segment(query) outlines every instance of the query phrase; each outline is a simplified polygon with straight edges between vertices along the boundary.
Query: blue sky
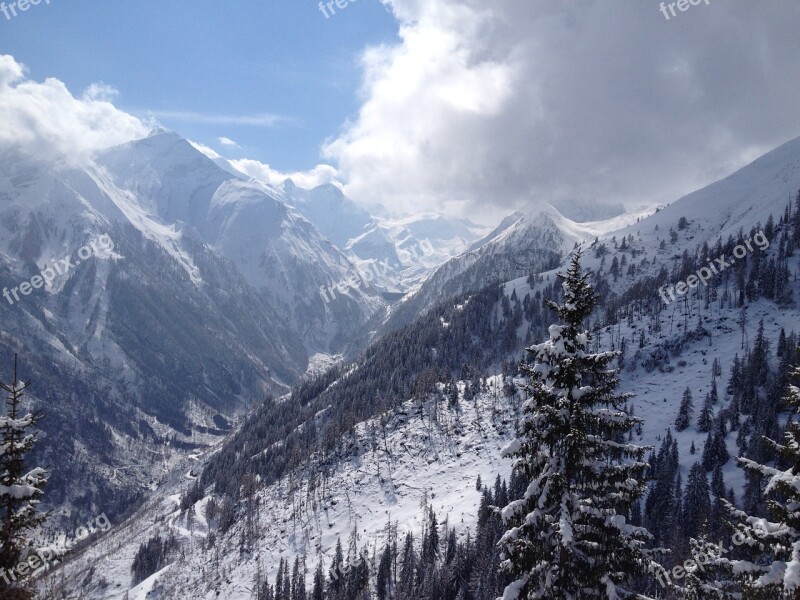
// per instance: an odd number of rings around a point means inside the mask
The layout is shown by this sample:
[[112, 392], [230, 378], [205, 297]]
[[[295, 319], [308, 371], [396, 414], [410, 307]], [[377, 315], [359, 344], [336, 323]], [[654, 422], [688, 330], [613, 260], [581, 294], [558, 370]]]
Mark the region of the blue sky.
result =
[[[40, 82], [49, 76], [62, 80], [76, 96], [92, 83], [101, 81], [119, 90], [115, 105], [140, 117], [153, 110], [164, 126], [234, 157], [244, 156], [266, 162], [278, 169], [308, 169], [320, 162], [320, 148], [325, 139], [337, 135], [346, 119], [355, 117], [359, 106], [360, 54], [368, 45], [396, 42], [397, 25], [390, 13], [378, 0], [358, 0], [326, 19], [314, 0], [236, 0], [216, 3], [209, 0], [130, 1], [112, 0], [52, 0], [48, 6], [44, 1], [8, 21], [0, 12], [0, 54], [11, 54], [28, 68], [27, 77]], [[236, 117], [280, 116], [272, 126], [258, 125], [258, 119], [238, 123]], [[217, 140], [224, 135], [242, 146], [221, 148]]]

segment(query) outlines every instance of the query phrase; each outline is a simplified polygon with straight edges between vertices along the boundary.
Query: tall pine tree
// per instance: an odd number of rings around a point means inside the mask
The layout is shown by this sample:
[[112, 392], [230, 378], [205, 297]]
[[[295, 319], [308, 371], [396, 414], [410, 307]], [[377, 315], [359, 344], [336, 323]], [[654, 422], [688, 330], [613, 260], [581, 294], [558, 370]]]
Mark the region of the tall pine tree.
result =
[[690, 388], [687, 387], [684, 392], [675, 423], [676, 431], [680, 432], [688, 428], [691, 423], [692, 418], [694, 414], [694, 407], [693, 400]]
[[28, 540], [30, 531], [38, 527], [47, 517], [37, 509], [49, 476], [43, 468], [26, 469], [26, 459], [36, 442], [36, 434], [31, 431], [39, 420], [39, 415], [30, 413], [22, 414], [22, 398], [31, 381], [22, 382], [17, 379], [17, 358], [15, 354], [14, 361], [13, 383], [9, 384], [0, 382], [0, 388], [9, 394], [6, 399], [6, 415], [0, 418], [0, 568], [5, 575], [0, 580], [0, 597], [7, 599], [24, 599], [32, 597], [24, 586], [24, 579], [15, 568], [32, 553], [33, 549]]
[[591, 336], [582, 326], [598, 300], [580, 265], [580, 250], [573, 255], [566, 274], [562, 274], [563, 304], [549, 303], [564, 324], [549, 326], [550, 340], [528, 349], [536, 365], [527, 368], [529, 400], [525, 404], [517, 439], [504, 449], [505, 455], [515, 457], [514, 466], [530, 483], [522, 499], [508, 504], [501, 513], [510, 526], [499, 542], [503, 554], [501, 568], [514, 579], [504, 592], [503, 600], [556, 598], [566, 600], [615, 599], [635, 596], [630, 589], [633, 578], [657, 567], [645, 545], [652, 539], [648, 531], [629, 523], [632, 505], [644, 494], [643, 476], [648, 464], [642, 459], [648, 448], [625, 443], [625, 436], [639, 421], [622, 410], [629, 396], [616, 393], [618, 374], [611, 366], [617, 352], [589, 353]]
[[[729, 564], [742, 582], [747, 593], [757, 590], [770, 598], [781, 599], [795, 599], [800, 597], [800, 422], [790, 419], [785, 428], [785, 442], [781, 444], [771, 440], [767, 440], [779, 453], [785, 464], [780, 466], [770, 466], [745, 458], [738, 458], [739, 464], [746, 470], [768, 480], [764, 492], [773, 520], [750, 516], [727, 502], [727, 507], [737, 530], [733, 540], [744, 549], [750, 549], [753, 560], [730, 560]], [[791, 385], [787, 401], [794, 417], [800, 410], [800, 388]], [[795, 377], [800, 378], [800, 369], [796, 369]]]

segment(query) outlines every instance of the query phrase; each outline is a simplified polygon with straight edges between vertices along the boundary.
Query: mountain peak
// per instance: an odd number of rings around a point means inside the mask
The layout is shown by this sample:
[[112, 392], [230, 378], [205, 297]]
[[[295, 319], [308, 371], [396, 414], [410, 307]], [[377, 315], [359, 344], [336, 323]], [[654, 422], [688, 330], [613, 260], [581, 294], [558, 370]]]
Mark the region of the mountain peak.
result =
[[159, 125], [152, 128], [148, 133], [146, 137], [148, 138], [168, 134], [174, 135], [179, 137], [177, 133], [173, 131]]

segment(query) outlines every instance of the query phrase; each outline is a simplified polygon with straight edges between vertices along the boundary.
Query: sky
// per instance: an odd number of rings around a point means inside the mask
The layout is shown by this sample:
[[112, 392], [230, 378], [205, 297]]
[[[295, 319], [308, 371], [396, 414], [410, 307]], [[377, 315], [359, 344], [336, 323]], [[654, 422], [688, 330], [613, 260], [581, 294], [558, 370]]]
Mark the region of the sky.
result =
[[646, 0], [491, 0], [356, 0], [325, 14], [313, 0], [214, 1], [43, 0], [9, 19], [0, 14], [0, 141], [12, 141], [39, 152], [62, 152], [76, 161], [114, 144], [143, 135], [156, 122], [229, 159], [252, 176], [274, 183], [289, 175], [308, 186], [336, 180], [356, 202], [400, 213], [434, 209], [487, 222], [543, 202], [622, 202], [632, 206], [668, 202], [724, 176], [800, 133], [800, 2], [781, 0], [754, 3], [737, 0], [697, 0], [680, 11], [675, 3]]
[[[30, 79], [58, 78], [75, 94], [100, 81], [118, 90], [116, 106], [137, 116], [155, 115], [161, 124], [199, 142], [228, 150], [230, 155], [267, 161], [277, 168], [310, 168], [320, 161], [320, 142], [339, 131], [341, 124], [358, 110], [359, 56], [365, 46], [396, 41], [397, 26], [390, 12], [377, 0], [360, 0], [327, 19], [312, 0], [236, 0], [228, 3], [205, 0], [136, 0], [50, 0], [49, 6], [43, 1], [9, 20], [0, 12], [0, 53], [12, 55], [29, 69]], [[226, 138], [242, 147], [221, 145], [219, 138]]]

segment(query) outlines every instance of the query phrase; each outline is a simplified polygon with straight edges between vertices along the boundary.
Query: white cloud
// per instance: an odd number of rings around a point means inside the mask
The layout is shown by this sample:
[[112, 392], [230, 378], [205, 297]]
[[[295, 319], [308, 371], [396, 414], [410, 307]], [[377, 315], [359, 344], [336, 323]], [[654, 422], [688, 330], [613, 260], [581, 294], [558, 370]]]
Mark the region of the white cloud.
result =
[[82, 98], [85, 101], [100, 101], [113, 102], [118, 97], [119, 93], [117, 89], [112, 86], [105, 84], [101, 82], [97, 82], [90, 85], [84, 92]]
[[189, 141], [195, 148], [213, 160], [217, 161], [222, 160], [227, 162], [233, 169], [262, 183], [273, 186], [281, 186], [287, 179], [291, 179], [299, 187], [306, 189], [312, 189], [320, 185], [332, 183], [342, 188], [338, 171], [333, 166], [321, 164], [308, 171], [284, 173], [274, 169], [267, 164], [256, 160], [248, 159], [229, 160], [225, 158], [213, 149], [201, 143]]
[[201, 143], [189, 140], [188, 140], [191, 145], [196, 149], [207, 156], [209, 158], [213, 160], [221, 159], [226, 160], [221, 155], [210, 147]]
[[[52, 78], [40, 83], [26, 79], [24, 66], [8, 55], [0, 55], [0, 144], [10, 144], [32, 155], [59, 160], [66, 160], [79, 164], [90, 159], [95, 152], [147, 135], [154, 122], [145, 122], [116, 108], [111, 101], [119, 95], [116, 89], [103, 83], [95, 83], [88, 87], [79, 98], [74, 97], [62, 82]], [[309, 189], [325, 183], [340, 184], [337, 170], [329, 165], [319, 165], [308, 171], [283, 173], [255, 160], [243, 159], [228, 162], [234, 168], [264, 183], [279, 185], [290, 177], [298, 186]], [[162, 118], [197, 120], [207, 123], [265, 125], [273, 124], [283, 118], [272, 115], [239, 116], [205, 115], [193, 113], [155, 113]], [[190, 142], [200, 151], [215, 160], [227, 160], [212, 148], [196, 142]], [[235, 141], [223, 136], [216, 140], [225, 148], [239, 148]]]
[[669, 200], [731, 171], [759, 153], [800, 134], [800, 88], [795, 84], [800, 76], [800, 4], [793, 0], [754, 4], [741, 2], [702, 4], [666, 22], [657, 3], [639, 0], [558, 2], [550, 0], [384, 0], [400, 23], [400, 44], [369, 49], [363, 56], [363, 102], [356, 119], [323, 148], [324, 156], [338, 164], [350, 195], [361, 201], [379, 200], [387, 208], [408, 210], [433, 207], [466, 213], [496, 205], [502, 212], [540, 200], [606, 199], [634, 203]]
[[0, 55], [0, 91], [5, 91], [13, 83], [23, 78], [24, 68], [20, 63], [17, 63], [13, 57], [9, 55]]
[[277, 186], [282, 184], [287, 179], [291, 179], [298, 187], [309, 189], [328, 183], [333, 183], [339, 185], [339, 173], [335, 168], [329, 165], [321, 164], [308, 171], [284, 173], [273, 169], [267, 164], [252, 159], [241, 159], [239, 160], [229, 160], [230, 164], [239, 171], [263, 183]]
[[236, 142], [229, 138], [224, 136], [218, 138], [218, 142], [223, 146], [235, 148], [239, 148], [240, 147]]
[[88, 88], [81, 98], [75, 98], [60, 80], [49, 78], [40, 83], [26, 79], [24, 66], [10, 56], [0, 54], [0, 144], [12, 145], [32, 155], [67, 161], [77, 164], [88, 159], [97, 151], [147, 135], [148, 127], [140, 120], [115, 108], [108, 99], [114, 95], [113, 89], [103, 84], [96, 84]]

